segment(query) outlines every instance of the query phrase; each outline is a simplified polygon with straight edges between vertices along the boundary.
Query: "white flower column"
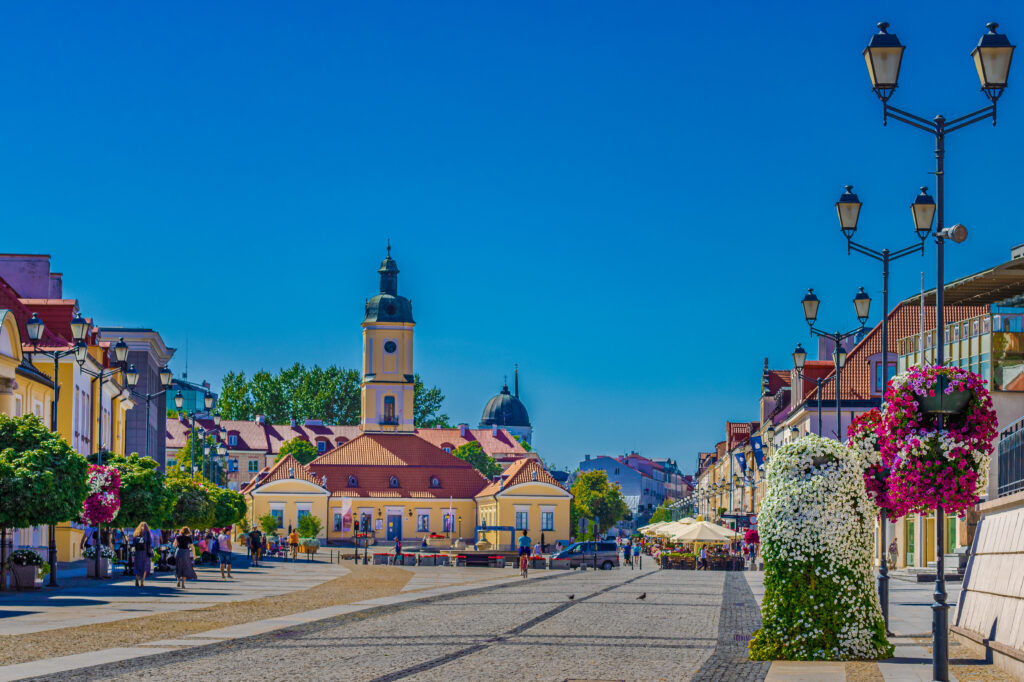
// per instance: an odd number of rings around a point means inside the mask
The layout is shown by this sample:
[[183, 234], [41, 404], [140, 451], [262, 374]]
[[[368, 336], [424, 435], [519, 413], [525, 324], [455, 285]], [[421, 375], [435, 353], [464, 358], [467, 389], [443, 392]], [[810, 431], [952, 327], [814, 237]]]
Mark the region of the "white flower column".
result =
[[889, 658], [893, 650], [886, 637], [880, 607], [871, 572], [875, 508], [868, 499], [862, 476], [865, 467], [864, 454], [833, 440], [810, 434], [780, 448], [764, 465], [767, 490], [758, 519], [765, 569], [765, 593], [762, 605], [762, 628], [755, 633], [749, 647], [753, 660], [848, 660]]

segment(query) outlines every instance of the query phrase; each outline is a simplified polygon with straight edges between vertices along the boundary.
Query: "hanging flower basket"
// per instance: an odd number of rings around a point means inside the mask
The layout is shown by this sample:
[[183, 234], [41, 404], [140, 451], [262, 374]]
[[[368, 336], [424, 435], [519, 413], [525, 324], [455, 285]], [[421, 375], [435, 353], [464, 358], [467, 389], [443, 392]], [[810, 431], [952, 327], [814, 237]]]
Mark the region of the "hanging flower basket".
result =
[[944, 415], [958, 415], [965, 411], [974, 395], [973, 390], [959, 386], [952, 386], [948, 374], [942, 373], [937, 376], [935, 383], [929, 390], [927, 395], [917, 395], [917, 402], [921, 413], [932, 416]]
[[892, 461], [882, 455], [879, 432], [883, 427], [882, 414], [876, 407], [855, 418], [849, 426], [847, 445], [859, 453], [864, 470], [863, 477], [865, 488], [869, 498], [877, 507], [892, 512], [892, 506], [888, 491], [888, 479], [892, 466]]
[[882, 426], [878, 431], [882, 458], [892, 469], [886, 487], [895, 518], [910, 513], [925, 513], [938, 508], [948, 513], [962, 513], [976, 504], [987, 485], [989, 462], [997, 432], [997, 417], [989, 394], [979, 376], [961, 368], [945, 366], [914, 367], [892, 379], [886, 394], [886, 405]]
[[88, 525], [110, 522], [116, 515], [120, 507], [119, 491], [121, 482], [119, 470], [113, 467], [90, 465], [88, 476], [89, 494], [84, 502], [81, 518], [82, 522]]

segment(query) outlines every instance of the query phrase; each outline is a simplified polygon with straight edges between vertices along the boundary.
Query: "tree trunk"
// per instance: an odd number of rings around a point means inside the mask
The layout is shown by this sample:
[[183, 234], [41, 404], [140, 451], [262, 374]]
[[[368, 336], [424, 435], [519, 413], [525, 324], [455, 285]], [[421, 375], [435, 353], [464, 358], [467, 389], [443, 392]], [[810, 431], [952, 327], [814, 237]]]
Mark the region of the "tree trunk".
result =
[[0, 591], [6, 590], [7, 578], [6, 564], [7, 562], [7, 527], [0, 529]]

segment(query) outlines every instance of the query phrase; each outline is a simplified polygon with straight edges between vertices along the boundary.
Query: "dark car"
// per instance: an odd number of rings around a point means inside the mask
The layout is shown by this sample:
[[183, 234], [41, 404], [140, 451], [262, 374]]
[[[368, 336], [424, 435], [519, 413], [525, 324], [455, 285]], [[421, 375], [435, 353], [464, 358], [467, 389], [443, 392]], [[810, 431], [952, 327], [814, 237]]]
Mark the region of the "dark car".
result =
[[578, 542], [551, 557], [555, 559], [568, 559], [572, 568], [578, 567], [585, 564], [589, 567], [601, 568], [606, 570], [619, 566], [619, 552], [615, 542], [599, 542]]

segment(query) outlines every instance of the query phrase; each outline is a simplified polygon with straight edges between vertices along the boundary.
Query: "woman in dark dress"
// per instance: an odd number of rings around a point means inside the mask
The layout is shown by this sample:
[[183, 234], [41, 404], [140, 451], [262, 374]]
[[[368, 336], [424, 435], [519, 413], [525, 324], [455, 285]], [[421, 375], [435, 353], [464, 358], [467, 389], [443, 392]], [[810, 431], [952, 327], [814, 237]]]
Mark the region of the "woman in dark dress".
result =
[[150, 530], [146, 522], [141, 522], [134, 532], [132, 542], [132, 546], [134, 554], [133, 563], [133, 568], [136, 582], [136, 586], [144, 587], [145, 580], [151, 571], [151, 561], [153, 553], [152, 548], [152, 540]]
[[191, 547], [193, 540], [189, 527], [183, 527], [175, 538], [174, 545], [176, 549], [175, 562], [175, 572], [177, 580], [177, 587], [184, 588], [186, 579], [198, 580], [193, 567], [193, 551]]

